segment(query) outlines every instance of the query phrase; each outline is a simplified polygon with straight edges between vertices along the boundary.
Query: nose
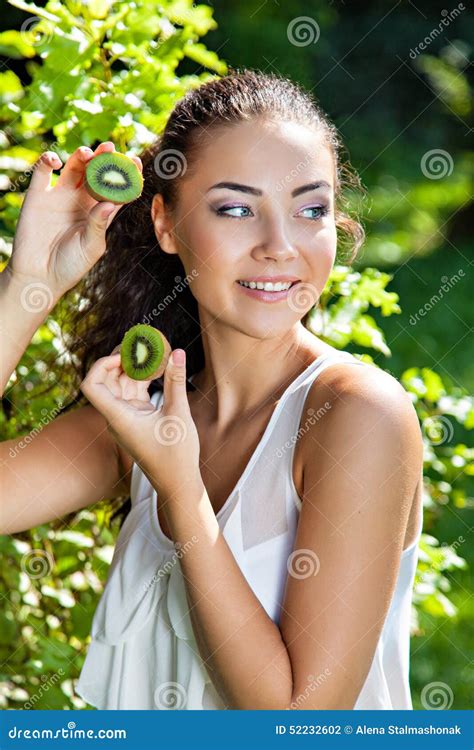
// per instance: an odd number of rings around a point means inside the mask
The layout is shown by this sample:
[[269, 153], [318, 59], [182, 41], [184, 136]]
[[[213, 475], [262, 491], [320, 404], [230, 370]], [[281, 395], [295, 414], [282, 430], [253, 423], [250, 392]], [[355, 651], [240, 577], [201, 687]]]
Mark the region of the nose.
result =
[[299, 253], [289, 235], [287, 227], [281, 217], [274, 217], [267, 221], [264, 230], [263, 241], [256, 250], [260, 259], [273, 259], [277, 261], [296, 258]]

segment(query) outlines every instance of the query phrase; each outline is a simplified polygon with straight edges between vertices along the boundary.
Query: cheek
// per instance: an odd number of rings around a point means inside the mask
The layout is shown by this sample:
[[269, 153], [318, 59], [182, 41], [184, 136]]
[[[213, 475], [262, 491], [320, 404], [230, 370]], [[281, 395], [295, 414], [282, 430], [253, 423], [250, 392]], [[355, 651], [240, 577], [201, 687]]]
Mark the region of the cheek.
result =
[[317, 232], [312, 235], [310, 239], [306, 244], [308, 251], [308, 261], [311, 266], [318, 275], [329, 274], [336, 256], [337, 246], [337, 231], [334, 222], [322, 227]]

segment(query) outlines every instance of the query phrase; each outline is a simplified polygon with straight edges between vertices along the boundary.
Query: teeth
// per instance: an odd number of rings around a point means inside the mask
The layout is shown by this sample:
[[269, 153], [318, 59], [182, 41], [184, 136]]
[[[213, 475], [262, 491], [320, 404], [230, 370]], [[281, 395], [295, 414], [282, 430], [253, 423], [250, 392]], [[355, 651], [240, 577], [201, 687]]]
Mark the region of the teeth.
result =
[[271, 292], [277, 292], [289, 289], [293, 282], [276, 282], [275, 284], [271, 282], [255, 282], [239, 281], [238, 283], [248, 288], [255, 289], [255, 288]]

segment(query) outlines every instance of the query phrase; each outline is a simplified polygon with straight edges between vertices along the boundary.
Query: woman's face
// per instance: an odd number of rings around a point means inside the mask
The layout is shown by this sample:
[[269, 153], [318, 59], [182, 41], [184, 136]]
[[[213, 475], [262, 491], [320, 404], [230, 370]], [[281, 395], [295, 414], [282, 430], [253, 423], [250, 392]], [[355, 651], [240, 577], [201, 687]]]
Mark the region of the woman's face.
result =
[[[202, 149], [198, 164], [190, 175], [181, 181], [178, 204], [173, 214], [173, 248], [180, 256], [187, 275], [193, 274], [190, 287], [202, 313], [255, 337], [280, 334], [292, 328], [317, 301], [327, 281], [334, 262], [337, 244], [333, 202], [334, 182], [334, 164], [332, 155], [322, 136], [307, 127], [288, 122], [254, 121], [214, 131]], [[298, 282], [288, 290], [262, 292], [243, 287], [238, 281], [254, 282], [258, 277], [269, 279], [280, 276]]]

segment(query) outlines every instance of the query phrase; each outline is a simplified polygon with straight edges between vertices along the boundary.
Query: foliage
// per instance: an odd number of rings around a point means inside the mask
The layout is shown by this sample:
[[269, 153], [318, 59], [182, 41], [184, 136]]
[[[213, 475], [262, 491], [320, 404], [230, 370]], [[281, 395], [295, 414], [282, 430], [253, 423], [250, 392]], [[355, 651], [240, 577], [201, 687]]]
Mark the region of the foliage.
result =
[[[225, 64], [198, 40], [216, 27], [211, 8], [184, 0], [167, 0], [158, 6], [149, 0], [137, 4], [110, 0], [49, 0], [43, 8], [17, 0], [10, 3], [40, 20], [33, 28], [0, 32], [0, 51], [12, 59], [26, 61], [27, 83], [11, 70], [0, 73], [1, 163], [4, 170], [3, 187], [9, 192], [0, 200], [0, 249], [5, 263], [32, 165], [43, 150], [54, 148], [64, 162], [78, 145], [93, 145], [100, 140], [113, 140], [120, 151], [138, 152], [159, 133], [174, 103], [186, 90], [226, 71]], [[8, 708], [86, 708], [73, 691], [86, 651], [92, 617], [104, 585], [118, 529], [109, 523], [106, 501], [81, 512], [60, 531], [44, 525], [30, 531], [0, 540], [0, 591], [5, 604], [0, 614], [0, 702]], [[430, 367], [404, 364], [395, 375], [410, 394], [420, 422], [425, 448], [424, 477], [425, 530], [420, 545], [414, 600], [413, 633], [428, 639], [435, 636], [443, 622], [455, 622], [460, 608], [460, 589], [452, 586], [466, 570], [462, 534], [453, 543], [445, 521], [447, 514], [472, 507], [473, 449], [467, 446], [467, 435], [474, 425], [473, 399], [466, 391]], [[398, 293], [387, 289], [394, 275], [370, 266], [358, 271], [338, 264], [307, 324], [314, 333], [338, 348], [349, 349], [376, 366], [393, 355], [385, 333], [392, 319], [404, 316]], [[455, 211], [465, 201], [469, 156], [463, 156], [449, 182], [428, 182], [404, 171], [400, 182], [401, 198], [393, 202], [393, 186], [377, 175], [371, 193], [371, 216], [377, 229], [369, 234], [370, 257], [396, 260], [406, 251], [420, 250], [420, 255], [438, 245], [446, 211]], [[3, 439], [15, 439], [12, 458], [25, 448], [72, 394], [67, 355], [61, 337], [61, 308], [59, 304], [35, 335], [9, 382], [0, 417]], [[442, 86], [455, 62], [444, 61], [441, 67], [427, 57], [424, 71]], [[457, 87], [449, 104], [465, 115], [465, 88], [456, 76]], [[334, 29], [335, 9], [323, 4], [321, 19]], [[186, 74], [177, 69], [193, 63], [205, 72]]]

